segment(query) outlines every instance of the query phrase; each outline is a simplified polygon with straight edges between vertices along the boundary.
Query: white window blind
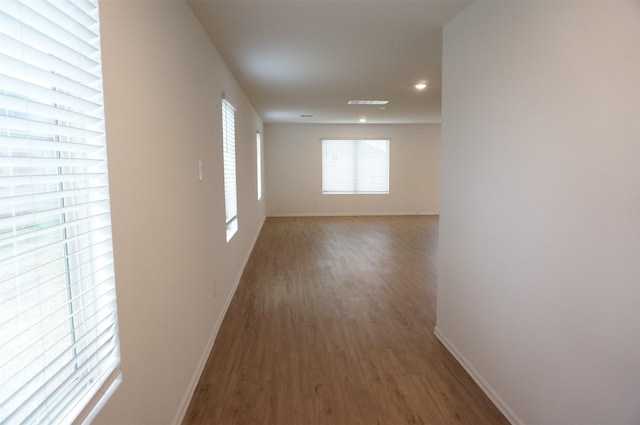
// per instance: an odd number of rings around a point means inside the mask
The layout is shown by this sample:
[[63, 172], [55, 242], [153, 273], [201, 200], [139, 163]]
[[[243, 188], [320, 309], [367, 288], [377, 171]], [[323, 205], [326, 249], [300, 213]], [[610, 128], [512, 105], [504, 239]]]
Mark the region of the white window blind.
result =
[[227, 243], [238, 230], [236, 180], [235, 132], [235, 108], [227, 99], [223, 98], [222, 103], [223, 153], [224, 179], [225, 208], [226, 222], [226, 237]]
[[262, 199], [262, 139], [261, 134], [257, 131], [256, 140], [256, 160], [257, 168], [256, 166], [257, 178], [257, 199], [260, 200]]
[[389, 140], [322, 140], [322, 194], [389, 194]]
[[65, 424], [89, 421], [120, 381], [120, 364], [103, 111], [98, 10], [97, 0], [36, 0], [28, 1], [0, 0], [0, 424]]

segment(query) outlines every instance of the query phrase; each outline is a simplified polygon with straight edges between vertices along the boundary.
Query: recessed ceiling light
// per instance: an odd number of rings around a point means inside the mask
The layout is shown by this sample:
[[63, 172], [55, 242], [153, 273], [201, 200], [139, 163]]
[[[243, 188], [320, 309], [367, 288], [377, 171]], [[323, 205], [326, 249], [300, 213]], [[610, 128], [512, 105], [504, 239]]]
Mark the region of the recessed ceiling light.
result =
[[366, 118], [360, 118], [359, 121], [361, 123], [365, 123], [367, 121]]
[[389, 103], [389, 101], [387, 100], [352, 100], [348, 101], [349, 106], [350, 105], [385, 105]]
[[427, 87], [427, 83], [425, 82], [420, 82], [416, 84], [415, 83], [414, 87], [419, 90], [423, 90]]

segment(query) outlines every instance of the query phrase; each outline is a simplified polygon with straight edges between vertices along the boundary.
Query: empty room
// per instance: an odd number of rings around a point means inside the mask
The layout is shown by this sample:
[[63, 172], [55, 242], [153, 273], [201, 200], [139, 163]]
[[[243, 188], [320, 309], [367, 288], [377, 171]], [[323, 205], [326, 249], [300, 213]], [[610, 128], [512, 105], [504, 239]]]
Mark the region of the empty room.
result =
[[276, 0], [1, 0], [0, 17], [0, 423], [127, 425], [328, 424], [387, 424], [640, 425], [640, 1]]

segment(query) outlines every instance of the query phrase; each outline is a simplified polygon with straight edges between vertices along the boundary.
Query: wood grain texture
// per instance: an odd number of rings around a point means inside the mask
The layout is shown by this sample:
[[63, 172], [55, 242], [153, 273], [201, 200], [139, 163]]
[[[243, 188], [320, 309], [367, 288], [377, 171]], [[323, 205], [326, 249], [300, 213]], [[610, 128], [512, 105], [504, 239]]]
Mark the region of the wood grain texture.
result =
[[435, 324], [438, 218], [431, 216], [396, 216], [392, 217], [315, 217], [267, 218], [228, 311], [183, 423], [187, 425], [268, 424], [508, 424], [507, 421], [433, 334]]

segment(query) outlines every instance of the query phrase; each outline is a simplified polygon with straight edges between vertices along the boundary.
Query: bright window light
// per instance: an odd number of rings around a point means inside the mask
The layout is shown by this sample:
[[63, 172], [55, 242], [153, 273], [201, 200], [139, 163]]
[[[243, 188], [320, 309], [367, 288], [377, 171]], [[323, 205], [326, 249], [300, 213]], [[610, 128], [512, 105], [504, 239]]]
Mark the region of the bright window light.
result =
[[67, 424], [89, 422], [120, 382], [120, 361], [103, 108], [98, 0], [28, 1], [0, 0], [0, 199], [0, 424]]
[[260, 132], [257, 132], [256, 137], [256, 162], [257, 184], [257, 199], [260, 200], [262, 199], [262, 138]]
[[389, 140], [322, 140], [322, 194], [389, 194]]
[[226, 241], [229, 242], [238, 229], [237, 204], [236, 167], [235, 144], [235, 108], [226, 98], [222, 98], [222, 118], [223, 140], [223, 157], [224, 179], [225, 210], [226, 222]]

